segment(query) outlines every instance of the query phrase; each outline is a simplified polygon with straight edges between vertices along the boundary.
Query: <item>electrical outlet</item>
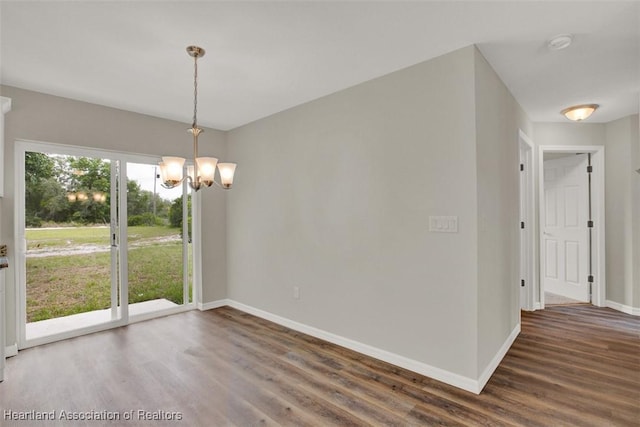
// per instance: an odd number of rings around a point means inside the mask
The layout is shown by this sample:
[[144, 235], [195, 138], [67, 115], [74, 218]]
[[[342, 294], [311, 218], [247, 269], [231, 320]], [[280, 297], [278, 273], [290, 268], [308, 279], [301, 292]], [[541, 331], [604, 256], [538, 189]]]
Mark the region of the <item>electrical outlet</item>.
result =
[[297, 300], [300, 299], [300, 288], [298, 286], [294, 286], [293, 289], [293, 298]]

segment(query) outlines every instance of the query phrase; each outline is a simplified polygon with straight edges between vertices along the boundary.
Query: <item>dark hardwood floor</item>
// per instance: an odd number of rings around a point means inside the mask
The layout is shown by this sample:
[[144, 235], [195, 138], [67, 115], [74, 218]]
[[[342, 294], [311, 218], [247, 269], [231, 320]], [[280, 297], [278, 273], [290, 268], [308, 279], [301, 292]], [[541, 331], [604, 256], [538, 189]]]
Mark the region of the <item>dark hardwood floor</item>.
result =
[[[226, 307], [206, 312], [189, 312], [22, 351], [19, 356], [7, 360], [7, 378], [0, 386], [0, 426], [64, 425], [126, 425], [243, 426], [266, 425], [322, 426], [333, 425], [421, 425], [640, 426], [640, 319], [608, 309], [582, 305], [557, 307], [522, 315], [522, 332], [480, 396], [478, 396]], [[55, 411], [56, 421], [12, 421], [6, 416], [29, 411]], [[120, 421], [60, 421], [63, 409], [66, 415], [120, 416]], [[143, 416], [162, 420], [139, 420], [138, 410], [149, 411]], [[133, 409], [132, 421], [123, 419]]]

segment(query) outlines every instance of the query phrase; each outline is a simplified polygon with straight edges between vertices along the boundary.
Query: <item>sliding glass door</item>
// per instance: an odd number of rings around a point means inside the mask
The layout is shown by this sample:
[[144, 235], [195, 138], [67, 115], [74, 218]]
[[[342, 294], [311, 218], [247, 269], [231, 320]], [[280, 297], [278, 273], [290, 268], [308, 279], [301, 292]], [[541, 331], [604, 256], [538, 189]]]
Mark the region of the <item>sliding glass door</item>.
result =
[[178, 311], [192, 304], [191, 209], [187, 185], [169, 190], [160, 187], [154, 158], [113, 153], [81, 148], [28, 142], [17, 142], [17, 170], [23, 180], [19, 183], [16, 234], [19, 243], [17, 280], [20, 285], [20, 344], [22, 348], [125, 324], [135, 320]]

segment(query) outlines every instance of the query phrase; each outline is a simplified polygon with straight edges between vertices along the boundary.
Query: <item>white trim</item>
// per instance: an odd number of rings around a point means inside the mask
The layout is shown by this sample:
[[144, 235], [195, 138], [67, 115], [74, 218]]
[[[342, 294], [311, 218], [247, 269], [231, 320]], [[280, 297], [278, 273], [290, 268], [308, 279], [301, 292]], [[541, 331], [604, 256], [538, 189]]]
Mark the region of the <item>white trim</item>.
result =
[[202, 242], [201, 209], [201, 196], [196, 192], [192, 192], [191, 204], [192, 224], [192, 252], [193, 262], [192, 269], [192, 286], [193, 292], [192, 299], [198, 309], [202, 310], [203, 303], [202, 302], [203, 297], [202, 280]]
[[188, 304], [164, 309], [142, 314], [129, 316], [126, 322], [122, 319], [114, 320], [91, 326], [78, 328], [73, 330], [53, 334], [33, 339], [25, 340], [24, 344], [20, 344], [20, 349], [24, 349], [50, 343], [81, 336], [97, 332], [100, 332], [145, 321], [180, 313], [186, 312], [195, 309], [195, 304]]
[[180, 305], [160, 310], [157, 310], [147, 313], [135, 315], [130, 315], [128, 321], [127, 325], [131, 324], [145, 321], [168, 316], [189, 311], [193, 310], [196, 308], [194, 304], [190, 303], [191, 304]]
[[28, 150], [30, 146], [28, 142], [17, 140], [14, 146], [14, 185], [16, 186], [14, 198], [14, 268], [15, 311], [15, 324], [17, 335], [16, 340], [19, 348], [24, 348], [26, 341], [26, 251], [25, 210], [25, 154]]
[[519, 322], [514, 328], [494, 357], [479, 377], [478, 382], [479, 391], [481, 391], [489, 380], [510, 348], [513, 344], [519, 334], [521, 330], [521, 325]]
[[121, 319], [116, 321], [111, 321], [100, 324], [87, 327], [83, 327], [72, 330], [31, 339], [25, 339], [19, 343], [19, 348], [20, 350], [72, 338], [78, 337], [84, 335], [107, 330], [126, 325]]
[[594, 221], [596, 221], [594, 229], [593, 247], [594, 253], [594, 277], [597, 288], [593, 291], [592, 304], [602, 307], [606, 305], [606, 274], [605, 223], [605, 146], [600, 146], [601, 150], [597, 152], [592, 153], [592, 163], [594, 170], [592, 184], [592, 202], [595, 203], [592, 207]]
[[535, 294], [537, 279], [535, 240], [536, 232], [535, 209], [535, 188], [534, 145], [530, 138], [520, 129], [518, 131], [518, 139], [520, 158], [520, 163], [524, 165], [524, 169], [520, 181], [520, 220], [525, 222], [525, 229], [520, 232], [521, 245], [520, 250], [521, 257], [525, 257], [520, 261], [520, 279], [525, 279], [525, 287], [520, 294], [520, 308], [526, 310], [534, 310]]
[[5, 347], [5, 356], [6, 358], [16, 356], [18, 353], [18, 347], [17, 343], [15, 343], [11, 345]]
[[[183, 287], [183, 302], [189, 302], [189, 288], [191, 284], [188, 283], [189, 279], [189, 257], [188, 253], [189, 247], [189, 240], [188, 219], [189, 215], [188, 204], [188, 184], [187, 180], [183, 180], [182, 185], [182, 253]], [[196, 196], [194, 195], [192, 195], [192, 199]]]
[[231, 306], [231, 301], [227, 299], [220, 299], [222, 300], [209, 301], [211, 302], [203, 303], [198, 303], [197, 305], [197, 309], [201, 311], [205, 311], [207, 310], [219, 308], [225, 306]]
[[381, 349], [347, 338], [313, 327], [303, 324], [233, 300], [227, 300], [229, 306], [286, 327], [341, 346], [366, 355], [412, 371], [476, 394], [482, 390], [479, 381], [457, 374]]
[[610, 300], [606, 300], [606, 307], [622, 312], [628, 314], [635, 316], [640, 316], [640, 308], [638, 308], [616, 302]]
[[118, 197], [117, 201], [118, 207], [118, 213], [117, 217], [118, 225], [118, 239], [119, 245], [118, 254], [118, 263], [119, 287], [120, 285], [118, 312], [119, 317], [124, 324], [129, 324], [129, 295], [128, 274], [129, 270], [128, 265], [129, 258], [128, 253], [128, 207], [127, 192], [122, 189], [128, 189], [128, 160], [114, 156], [104, 158], [115, 158], [119, 163], [119, 173], [117, 177], [118, 181]]
[[606, 306], [606, 291], [605, 208], [604, 198], [605, 190], [605, 163], [604, 159], [605, 151], [605, 146], [558, 146], [540, 145], [538, 153], [538, 216], [539, 276], [539, 291], [540, 308], [544, 309], [544, 283], [542, 279], [543, 275], [544, 245], [542, 245], [544, 227], [542, 223], [544, 219], [542, 214], [544, 195], [544, 152], [567, 153], [591, 153], [591, 163], [593, 167], [591, 194], [592, 206], [592, 218], [594, 222], [592, 248], [594, 281], [592, 289], [592, 304], [601, 307]]
[[58, 154], [83, 157], [81, 156], [86, 156], [99, 157], [124, 161], [131, 163], [154, 163], [158, 161], [161, 156], [129, 152], [125, 152], [113, 150], [56, 143], [35, 140], [21, 139], [17, 139], [15, 143], [19, 143], [24, 147], [24, 151], [34, 151], [49, 154]]
[[[111, 316], [112, 320], [117, 319], [119, 314], [118, 305], [119, 282], [118, 273], [118, 246], [117, 231], [119, 226], [118, 221], [118, 211], [116, 203], [110, 203], [110, 234], [109, 238], [111, 242], [110, 248], [111, 266], [110, 272], [111, 282]], [[110, 200], [117, 200], [118, 194], [117, 185], [111, 185], [117, 181], [118, 168], [121, 163], [121, 161], [110, 162]]]
[[353, 340], [279, 316], [274, 314], [239, 302], [231, 299], [223, 299], [197, 305], [200, 311], [228, 306], [292, 329], [335, 344], [348, 348], [352, 350], [435, 379], [476, 394], [480, 393], [493, 374], [521, 331], [521, 324], [517, 324], [477, 381], [433, 366]]

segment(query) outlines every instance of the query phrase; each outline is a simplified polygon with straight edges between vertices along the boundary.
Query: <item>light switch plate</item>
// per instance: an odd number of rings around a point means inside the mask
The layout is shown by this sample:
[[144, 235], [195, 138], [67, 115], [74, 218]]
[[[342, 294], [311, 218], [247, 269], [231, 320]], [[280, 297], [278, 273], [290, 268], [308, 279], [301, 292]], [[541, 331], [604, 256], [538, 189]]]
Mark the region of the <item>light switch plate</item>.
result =
[[458, 232], [458, 216], [429, 216], [429, 231], [433, 232], [456, 233]]

